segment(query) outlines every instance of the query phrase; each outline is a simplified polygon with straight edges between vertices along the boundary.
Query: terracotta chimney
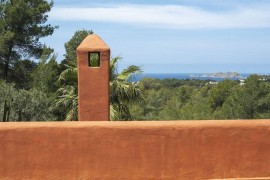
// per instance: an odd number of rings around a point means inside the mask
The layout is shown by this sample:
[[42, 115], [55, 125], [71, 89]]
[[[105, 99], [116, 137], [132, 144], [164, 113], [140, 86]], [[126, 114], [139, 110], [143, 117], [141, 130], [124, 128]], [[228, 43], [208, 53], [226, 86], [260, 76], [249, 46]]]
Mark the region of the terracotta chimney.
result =
[[78, 86], [79, 108], [79, 121], [109, 121], [109, 73], [110, 53], [110, 49], [102, 39], [98, 35], [92, 34], [87, 36], [77, 48], [78, 77]]

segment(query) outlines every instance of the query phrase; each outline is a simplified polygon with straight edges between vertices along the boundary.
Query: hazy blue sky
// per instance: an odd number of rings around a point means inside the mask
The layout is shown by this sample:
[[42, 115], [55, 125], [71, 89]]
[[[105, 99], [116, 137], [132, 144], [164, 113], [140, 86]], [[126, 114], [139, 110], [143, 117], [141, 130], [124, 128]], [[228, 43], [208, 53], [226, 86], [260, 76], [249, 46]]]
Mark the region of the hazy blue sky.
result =
[[59, 61], [63, 59], [64, 49], [64, 43], [70, 39], [76, 30], [84, 29], [92, 30], [102, 38], [110, 47], [113, 56], [121, 55], [123, 59], [119, 66], [121, 70], [128, 65], [142, 65], [144, 72], [167, 72], [171, 73], [200, 72], [233, 71], [253, 73], [270, 73], [270, 0], [264, 0], [192, 0], [135, 0], [124, 1], [102, 0], [55, 0], [53, 9], [49, 14], [49, 23], [55, 25], [59, 25], [59, 27], [52, 36], [45, 39], [46, 44], [54, 48], [58, 56]]

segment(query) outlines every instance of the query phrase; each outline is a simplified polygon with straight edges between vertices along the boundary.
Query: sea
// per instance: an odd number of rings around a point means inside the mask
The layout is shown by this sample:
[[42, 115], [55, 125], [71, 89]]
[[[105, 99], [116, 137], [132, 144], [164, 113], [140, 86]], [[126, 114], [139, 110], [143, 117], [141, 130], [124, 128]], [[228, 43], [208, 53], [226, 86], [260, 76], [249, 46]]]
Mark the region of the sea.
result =
[[[248, 78], [251, 74], [256, 74], [254, 73], [240, 73], [240, 75], [238, 77], [228, 78], [208, 77], [204, 75], [207, 73], [144, 73], [140, 74], [132, 75], [129, 80], [131, 82], [137, 82], [144, 78], [148, 78], [163, 79], [192, 79], [205, 80], [209, 80], [219, 82], [227, 79], [234, 80], [239, 80]], [[269, 73], [263, 73], [261, 74], [257, 74], [260, 75], [269, 75]]]

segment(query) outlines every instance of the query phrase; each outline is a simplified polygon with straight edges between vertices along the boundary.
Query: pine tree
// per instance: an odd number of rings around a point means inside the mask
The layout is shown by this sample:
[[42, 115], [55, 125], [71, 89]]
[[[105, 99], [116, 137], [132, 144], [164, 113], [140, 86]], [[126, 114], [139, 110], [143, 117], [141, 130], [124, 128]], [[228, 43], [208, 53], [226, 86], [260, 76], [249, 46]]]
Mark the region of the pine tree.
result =
[[22, 59], [37, 58], [41, 56], [43, 49], [43, 45], [40, 41], [40, 38], [45, 37], [51, 35], [56, 27], [50, 26], [52, 25], [46, 23], [48, 18], [47, 14], [51, 9], [53, 5], [53, 2], [48, 2], [45, 0], [0, 0], [1, 4], [0, 5], [0, 73], [3, 78], [7, 81], [9, 81], [9, 74], [10, 70], [12, 70], [15, 63]]

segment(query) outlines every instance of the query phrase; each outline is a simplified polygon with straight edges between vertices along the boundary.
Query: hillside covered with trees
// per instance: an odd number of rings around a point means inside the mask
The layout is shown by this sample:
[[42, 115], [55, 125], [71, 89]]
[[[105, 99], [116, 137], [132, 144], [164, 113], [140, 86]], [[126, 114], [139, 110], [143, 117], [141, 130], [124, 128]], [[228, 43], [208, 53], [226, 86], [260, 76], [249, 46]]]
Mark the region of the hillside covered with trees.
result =
[[163, 80], [146, 78], [139, 82], [138, 83], [143, 93], [145, 100], [145, 104], [136, 105], [131, 107], [131, 111], [134, 119], [143, 120], [178, 120], [229, 119], [259, 119], [270, 118], [270, 78], [266, 76], [252, 75], [244, 82], [246, 83], [241, 85], [239, 81], [225, 80], [216, 84], [212, 84], [205, 80], [189, 80], [165, 79]]

